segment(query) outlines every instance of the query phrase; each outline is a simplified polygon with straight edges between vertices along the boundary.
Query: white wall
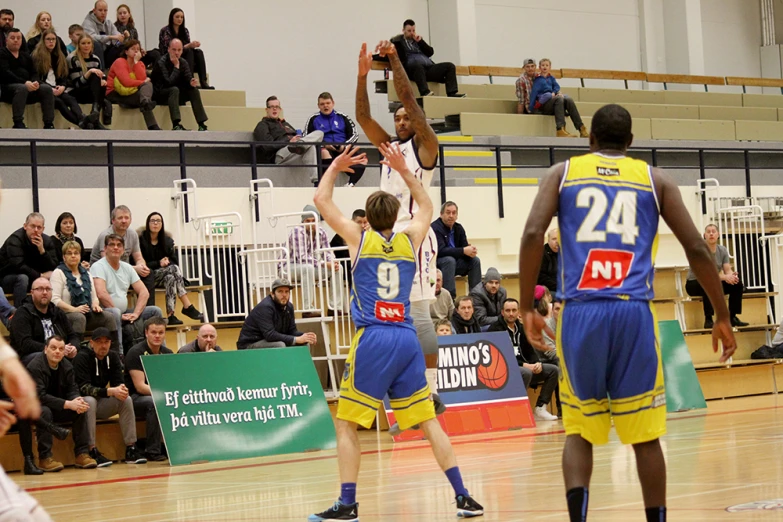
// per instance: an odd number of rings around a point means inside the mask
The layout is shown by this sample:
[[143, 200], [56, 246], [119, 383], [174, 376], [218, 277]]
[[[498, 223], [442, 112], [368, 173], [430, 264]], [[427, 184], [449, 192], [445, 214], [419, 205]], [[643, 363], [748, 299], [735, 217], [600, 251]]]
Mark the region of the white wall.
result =
[[762, 43], [760, 6], [758, 0], [701, 0], [702, 27], [704, 46], [705, 75], [761, 77], [761, 63], [759, 50]]

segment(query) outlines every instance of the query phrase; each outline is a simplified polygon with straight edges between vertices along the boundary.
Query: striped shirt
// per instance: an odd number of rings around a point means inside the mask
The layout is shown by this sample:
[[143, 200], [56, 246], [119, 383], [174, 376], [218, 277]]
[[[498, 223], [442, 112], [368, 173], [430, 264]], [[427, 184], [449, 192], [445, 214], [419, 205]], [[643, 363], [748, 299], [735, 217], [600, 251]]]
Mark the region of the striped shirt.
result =
[[[75, 53], [68, 56], [67, 61], [69, 69], [69, 86], [68, 91], [75, 89], [81, 89], [87, 85], [88, 81], [84, 76], [84, 74], [80, 62]], [[86, 61], [86, 68], [87, 70], [95, 68], [100, 70], [102, 68], [100, 60], [97, 56], [93, 54]]]

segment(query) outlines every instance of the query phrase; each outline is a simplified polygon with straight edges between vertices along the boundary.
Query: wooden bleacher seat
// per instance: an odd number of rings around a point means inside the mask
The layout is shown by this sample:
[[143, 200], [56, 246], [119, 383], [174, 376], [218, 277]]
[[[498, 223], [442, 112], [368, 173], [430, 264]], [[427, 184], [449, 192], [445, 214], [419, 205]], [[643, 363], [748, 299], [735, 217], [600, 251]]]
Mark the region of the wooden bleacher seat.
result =
[[647, 73], [647, 81], [650, 83], [662, 83], [665, 90], [668, 83], [699, 85], [703, 85], [706, 93], [708, 90], [708, 85], [726, 85], [725, 77], [715, 76], [689, 75], [671, 74], [663, 74]]
[[585, 86], [584, 79], [591, 79], [614, 80], [620, 80], [624, 81], [625, 89], [628, 89], [628, 81], [646, 81], [647, 77], [647, 73], [643, 72], [626, 71], [606, 70], [574, 69], [569, 69], [565, 68], [561, 70], [562, 78], [569, 78], [580, 79], [582, 88]]
[[731, 77], [727, 76], [725, 79], [726, 81], [726, 85], [742, 86], [744, 94], [746, 91], [746, 87], [750, 86], [757, 87], [764, 87], [779, 88], [783, 95], [783, 79], [777, 78], [762, 78], [740, 77]]
[[[391, 72], [390, 66], [388, 62], [377, 61], [373, 61], [371, 66], [371, 70], [382, 71], [386, 72], [387, 71]], [[470, 70], [468, 66], [456, 65], [455, 66], [457, 76], [470, 76]]]

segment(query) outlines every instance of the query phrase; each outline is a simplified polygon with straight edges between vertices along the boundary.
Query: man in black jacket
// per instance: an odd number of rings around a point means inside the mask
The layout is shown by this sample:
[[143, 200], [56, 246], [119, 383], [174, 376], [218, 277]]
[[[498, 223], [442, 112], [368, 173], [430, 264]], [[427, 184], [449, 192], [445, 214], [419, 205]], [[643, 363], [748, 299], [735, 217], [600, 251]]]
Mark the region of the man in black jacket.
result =
[[57, 260], [54, 243], [48, 235], [44, 234], [45, 222], [43, 215], [34, 211], [27, 216], [23, 227], [12, 233], [0, 248], [0, 274], [3, 288], [12, 290], [14, 297], [14, 305], [19, 308], [25, 299], [31, 282], [40, 277], [48, 279], [57, 265]]
[[181, 40], [175, 38], [170, 42], [168, 53], [156, 61], [152, 73], [152, 81], [154, 89], [154, 97], [158, 104], [168, 104], [173, 127], [173, 130], [187, 130], [181, 124], [180, 106], [190, 102], [199, 131], [206, 131], [207, 127], [205, 123], [208, 119], [201, 99], [197, 81], [194, 77], [186, 60], [182, 59], [183, 47]]
[[558, 236], [558, 231], [555, 227], [548, 232], [547, 243], [544, 247], [544, 252], [542, 258], [541, 266], [536, 284], [544, 286], [554, 295], [557, 288], [557, 277], [559, 249]]
[[0, 50], [0, 100], [12, 105], [13, 115], [13, 128], [20, 129], [27, 128], [24, 122], [24, 113], [26, 105], [40, 102], [43, 114], [44, 129], [54, 129], [54, 96], [52, 87], [46, 83], [34, 81], [37, 75], [30, 55], [22, 49], [22, 32], [14, 28], [9, 31], [6, 37], [6, 46]]
[[506, 289], [501, 286], [501, 282], [502, 276], [496, 268], [490, 267], [487, 271], [481, 283], [470, 290], [470, 295], [474, 306], [476, 319], [482, 327], [490, 325], [496, 322], [501, 316], [502, 304], [505, 302], [507, 295]]
[[502, 316], [487, 331], [506, 331], [510, 337], [520, 369], [524, 384], [526, 388], [535, 387], [541, 384], [541, 390], [534, 411], [534, 417], [538, 420], [557, 420], [557, 417], [548, 412], [546, 408], [550, 401], [558, 383], [558, 368], [554, 365], [541, 362], [537, 352], [529, 342], [519, 319], [519, 303], [516, 299], [508, 298], [503, 304]]
[[481, 266], [476, 247], [469, 244], [463, 226], [456, 222], [458, 215], [458, 206], [452, 201], [448, 201], [441, 207], [440, 218], [433, 222], [431, 226], [436, 235], [438, 243], [437, 268], [441, 270], [443, 275], [443, 285], [451, 294], [456, 299], [456, 275], [468, 275], [469, 289], [473, 288], [481, 282]]
[[434, 63], [431, 58], [434, 53], [433, 48], [426, 43], [421, 36], [416, 33], [416, 28], [414, 20], [408, 19], [403, 23], [403, 33], [392, 38], [391, 42], [395, 45], [399, 57], [409, 77], [417, 86], [421, 96], [429, 96], [433, 94], [428, 87], [427, 82], [445, 83], [448, 97], [462, 97], [466, 95], [458, 93], [458, 88], [455, 65], [450, 62]]
[[65, 340], [64, 350], [67, 358], [72, 359], [76, 354], [80, 339], [80, 335], [73, 331], [67, 317], [61, 310], [51, 303], [52, 288], [48, 279], [41, 277], [34, 281], [32, 287], [32, 302], [27, 302], [17, 310], [11, 321], [10, 338], [11, 345], [26, 365], [36, 354], [44, 351], [45, 341], [53, 335], [58, 335]]
[[309, 344], [314, 344], [318, 341], [314, 332], [302, 333], [296, 329], [293, 305], [290, 301], [291, 284], [285, 279], [276, 279], [272, 284], [271, 293], [255, 306], [246, 319], [241, 329], [236, 349], [272, 348]]

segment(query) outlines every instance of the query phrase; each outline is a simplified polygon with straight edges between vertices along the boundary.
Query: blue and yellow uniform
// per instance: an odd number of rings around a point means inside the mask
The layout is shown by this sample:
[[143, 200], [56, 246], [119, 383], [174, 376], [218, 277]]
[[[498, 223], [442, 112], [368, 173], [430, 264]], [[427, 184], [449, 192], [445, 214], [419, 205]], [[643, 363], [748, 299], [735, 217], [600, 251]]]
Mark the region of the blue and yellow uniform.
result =
[[353, 269], [353, 285], [351, 295], [351, 313], [358, 330], [353, 339], [342, 380], [337, 415], [339, 419], [350, 421], [369, 428], [384, 397], [388, 393], [399, 426], [403, 430], [436, 416], [425, 376], [425, 362], [409, 312], [411, 286], [417, 270], [415, 250], [408, 236], [403, 233], [394, 233], [388, 240], [376, 231], [364, 231]]
[[557, 330], [557, 346], [562, 365], [560, 390], [566, 434], [577, 434], [594, 444], [607, 443], [612, 416], [621, 442], [635, 444], [656, 439], [665, 433], [665, 394], [656, 315], [652, 304], [654, 267], [659, 217], [659, 205], [651, 169], [645, 162], [621, 156], [611, 156], [595, 153], [573, 158], [566, 163], [560, 186], [558, 219], [560, 244], [558, 295], [564, 302]]

